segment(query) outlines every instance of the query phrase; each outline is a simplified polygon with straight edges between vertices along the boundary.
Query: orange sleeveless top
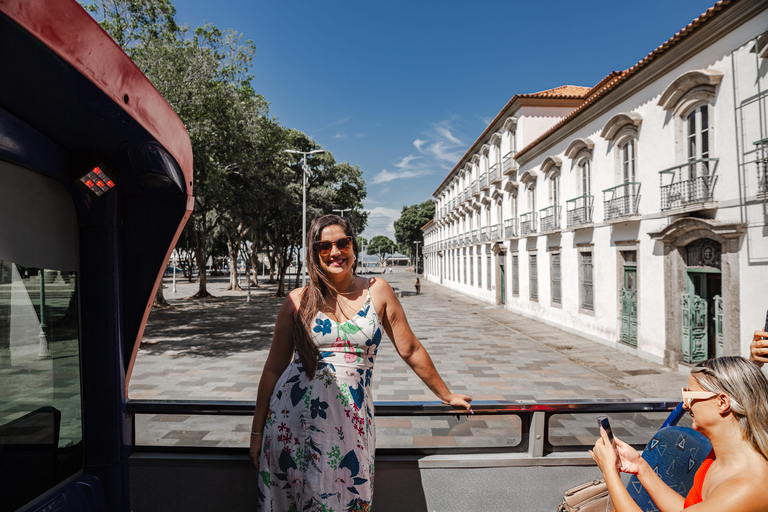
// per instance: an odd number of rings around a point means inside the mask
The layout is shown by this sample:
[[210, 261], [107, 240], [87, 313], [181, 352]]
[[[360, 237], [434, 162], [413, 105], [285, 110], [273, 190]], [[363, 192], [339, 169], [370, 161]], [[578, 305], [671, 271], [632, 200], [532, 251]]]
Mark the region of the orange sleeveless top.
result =
[[714, 453], [711, 451], [698, 469], [694, 477], [694, 483], [684, 502], [684, 509], [703, 501], [701, 494], [705, 477], [708, 470], [714, 461], [715, 460]]

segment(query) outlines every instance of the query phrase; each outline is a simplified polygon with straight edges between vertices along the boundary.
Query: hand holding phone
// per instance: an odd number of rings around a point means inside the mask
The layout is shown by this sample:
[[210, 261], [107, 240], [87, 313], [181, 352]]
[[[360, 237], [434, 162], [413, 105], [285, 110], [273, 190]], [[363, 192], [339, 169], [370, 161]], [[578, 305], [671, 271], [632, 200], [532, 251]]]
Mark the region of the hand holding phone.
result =
[[607, 434], [609, 439], [612, 444], [614, 443], [614, 435], [613, 435], [609, 420], [607, 416], [598, 416], [597, 419], [598, 426], [602, 428]]

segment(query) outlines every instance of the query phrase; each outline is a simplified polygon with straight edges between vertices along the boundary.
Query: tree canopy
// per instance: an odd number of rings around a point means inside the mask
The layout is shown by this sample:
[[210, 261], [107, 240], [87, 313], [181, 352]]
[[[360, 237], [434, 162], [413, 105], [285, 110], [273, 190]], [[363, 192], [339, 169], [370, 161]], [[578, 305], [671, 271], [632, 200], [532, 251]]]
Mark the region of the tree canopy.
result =
[[[256, 252], [267, 253], [273, 278], [276, 271], [280, 280], [278, 294], [283, 294], [284, 275], [301, 244], [303, 170], [300, 161], [284, 149], [307, 151], [322, 148], [299, 130], [285, 128], [269, 115], [268, 103], [251, 85], [250, 67], [256, 55], [254, 43], [233, 30], [222, 30], [209, 23], [193, 30], [175, 23], [175, 8], [170, 0], [93, 0], [84, 6], [141, 69], [175, 111], [187, 129], [193, 149], [195, 207], [186, 228], [185, 243], [193, 246], [200, 277], [198, 297], [207, 297], [205, 267], [217, 241], [224, 241], [230, 262], [230, 288], [237, 288], [237, 262], [242, 252], [254, 263]], [[351, 209], [348, 215], [358, 233], [366, 227], [367, 215], [361, 206], [366, 193], [361, 169], [349, 163], [336, 163], [331, 153], [327, 151], [308, 159], [307, 192], [307, 220], [339, 208]]]
[[415, 255], [415, 240], [423, 245], [423, 235], [421, 228], [434, 218], [435, 210], [435, 204], [433, 200], [428, 200], [422, 203], [403, 207], [400, 218], [394, 222], [396, 240], [400, 248], [400, 251], [406, 254]]

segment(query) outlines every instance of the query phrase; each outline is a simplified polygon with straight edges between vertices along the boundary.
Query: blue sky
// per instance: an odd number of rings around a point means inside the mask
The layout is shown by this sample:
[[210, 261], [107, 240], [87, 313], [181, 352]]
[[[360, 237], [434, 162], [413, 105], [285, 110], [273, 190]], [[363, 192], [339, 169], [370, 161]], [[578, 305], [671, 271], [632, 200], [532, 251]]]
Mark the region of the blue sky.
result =
[[592, 86], [612, 71], [630, 67], [714, 4], [714, 0], [567, 1], [419, 1], [355, 2], [333, 1], [176, 0], [177, 22], [195, 27], [208, 20], [220, 28], [234, 28], [256, 44], [257, 55], [252, 68], [255, 89], [270, 103], [270, 112], [285, 126], [305, 132], [333, 154], [337, 162], [347, 161], [363, 169], [368, 195], [363, 204], [370, 213], [365, 238], [383, 234], [394, 238], [393, 223], [404, 206], [426, 201], [463, 154], [514, 94], [535, 92], [566, 84]]

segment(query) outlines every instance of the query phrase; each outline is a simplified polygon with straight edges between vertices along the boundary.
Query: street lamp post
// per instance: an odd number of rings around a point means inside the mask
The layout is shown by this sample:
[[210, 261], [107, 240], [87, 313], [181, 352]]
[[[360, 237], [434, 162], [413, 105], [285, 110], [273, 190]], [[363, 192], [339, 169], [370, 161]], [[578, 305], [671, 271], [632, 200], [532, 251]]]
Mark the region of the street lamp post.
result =
[[416, 251], [415, 266], [415, 270], [417, 275], [419, 274], [418, 269], [419, 271], [418, 253], [419, 245], [417, 245], [421, 243], [420, 241], [415, 241], [412, 243], [416, 244]]
[[344, 217], [344, 212], [347, 212], [353, 210], [350, 208], [348, 209], [336, 209], [332, 210], [335, 212], [339, 212], [339, 216], [342, 217]]
[[309, 168], [306, 162], [307, 155], [323, 153], [326, 152], [323, 149], [306, 152], [288, 149], [284, 152], [302, 155], [303, 194], [302, 233], [302, 287], [304, 287], [306, 282], [306, 275], [305, 271], [306, 265], [306, 195], [307, 177], [309, 173]]

